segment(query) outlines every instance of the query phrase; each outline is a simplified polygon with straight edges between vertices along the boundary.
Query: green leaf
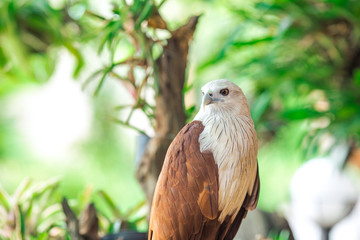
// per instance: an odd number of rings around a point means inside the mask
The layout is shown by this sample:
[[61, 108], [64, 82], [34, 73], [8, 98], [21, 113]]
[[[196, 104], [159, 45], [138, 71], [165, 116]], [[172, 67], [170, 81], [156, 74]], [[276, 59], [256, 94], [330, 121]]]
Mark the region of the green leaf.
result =
[[111, 72], [115, 65], [111, 65], [111, 66], [105, 69], [103, 74], [94, 93], [94, 96], [97, 96], [102, 86], [103, 85], [106, 78], [109, 73]]
[[55, 177], [46, 181], [39, 183], [34, 187], [33, 196], [39, 196], [43, 194], [47, 191], [53, 191], [57, 186], [58, 188], [59, 182], [59, 178]]
[[259, 121], [261, 117], [269, 105], [270, 103], [270, 96], [269, 92], [265, 91], [263, 93], [259, 95], [251, 109], [251, 115], [253, 120], [255, 124]]
[[30, 188], [32, 180], [29, 178], [25, 178], [27, 179], [23, 180], [17, 188], [13, 196], [15, 202], [19, 202], [21, 197], [22, 197], [25, 192], [26, 195], [26, 191]]
[[121, 220], [123, 220], [125, 219], [123, 215], [117, 207], [116, 205], [111, 198], [106, 192], [101, 190], [102, 191], [98, 191], [98, 194], [104, 201], [111, 210], [115, 217]]
[[[33, 209], [33, 207], [34, 201], [44, 196], [44, 197], [48, 198], [51, 194], [57, 188], [59, 183], [59, 179], [57, 178], [53, 178], [44, 182], [36, 184], [37, 185], [32, 186], [25, 191], [22, 198], [20, 199], [20, 203], [25, 206], [27, 206], [27, 215], [32, 215], [31, 213]], [[46, 204], [49, 199], [45, 199], [43, 204]], [[36, 206], [39, 207], [39, 201]], [[49, 194], [46, 197], [45, 194]]]
[[30, 235], [31, 239], [36, 240], [45, 240], [50, 239], [49, 234], [48, 232], [43, 232], [39, 234], [38, 233], [36, 237], [31, 236]]
[[255, 39], [248, 41], [237, 41], [232, 44], [233, 46], [238, 47], [248, 46], [252, 46], [259, 43], [265, 42], [269, 42], [275, 40], [273, 39], [277, 39], [273, 36], [267, 36], [265, 37], [260, 38], [256, 39]]
[[41, 213], [40, 219], [37, 223], [37, 232], [48, 232], [56, 223], [60, 223], [63, 222], [64, 218], [64, 214], [62, 210], [61, 204], [57, 203], [52, 205], [51, 205], [43, 210]]
[[282, 117], [291, 120], [298, 120], [312, 118], [320, 117], [320, 116], [324, 115], [324, 113], [320, 113], [317, 111], [311, 108], [305, 107], [304, 108], [298, 109], [291, 109], [287, 110], [282, 113]]
[[127, 219], [132, 215], [134, 214], [146, 205], [146, 200], [144, 200], [142, 201], [126, 213], [125, 218], [126, 219]]
[[80, 196], [78, 198], [78, 210], [83, 209], [89, 204], [90, 204], [93, 191], [92, 187], [93, 186], [89, 185], [80, 193]]
[[0, 204], [4, 207], [6, 211], [9, 211], [11, 208], [11, 198], [7, 193], [2, 187], [0, 184]]
[[139, 16], [137, 18], [135, 24], [135, 28], [138, 29], [140, 28], [142, 22], [149, 17], [150, 13], [151, 13], [154, 6], [152, 0], [147, 0], [144, 7], [143, 7], [141, 12]]
[[103, 33], [105, 33], [99, 45], [98, 50], [98, 54], [100, 54], [103, 50], [104, 47], [107, 42], [109, 49], [111, 49], [112, 42], [115, 37], [120, 37], [121, 35], [121, 30], [123, 27], [123, 23], [121, 19], [115, 19], [113, 20], [112, 20], [106, 25], [104, 31], [103, 29]]
[[65, 42], [63, 44], [76, 59], [77, 60], [77, 64], [73, 74], [74, 78], [78, 77], [80, 71], [84, 65], [84, 60], [79, 50], [74, 47], [71, 43]]
[[97, 75], [101, 74], [104, 70], [105, 69], [102, 69], [98, 70], [92, 73], [84, 82], [82, 86], [83, 91], [87, 86]]
[[19, 216], [18, 214], [19, 220], [18, 219], [20, 226], [20, 228], [21, 238], [24, 239], [25, 235], [26, 227], [25, 222], [25, 218], [20, 205], [16, 206], [18, 207], [18, 212]]
[[194, 82], [190, 84], [187, 84], [187, 81], [186, 84], [184, 86], [183, 90], [183, 94], [187, 93], [188, 92], [193, 89], [194, 89]]
[[187, 117], [187, 119], [192, 119], [195, 115], [196, 112], [195, 111], [197, 110], [196, 105], [193, 105], [191, 106], [185, 110], [185, 113]]
[[356, 68], [358, 69], [355, 69], [354, 73], [354, 77], [353, 80], [356, 85], [360, 87], [360, 68]]

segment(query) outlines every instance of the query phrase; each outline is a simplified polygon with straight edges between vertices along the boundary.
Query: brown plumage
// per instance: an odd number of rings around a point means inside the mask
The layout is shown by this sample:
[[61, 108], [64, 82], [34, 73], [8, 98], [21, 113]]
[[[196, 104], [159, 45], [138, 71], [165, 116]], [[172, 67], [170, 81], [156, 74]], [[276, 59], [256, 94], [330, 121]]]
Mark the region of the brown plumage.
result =
[[[149, 228], [149, 239], [159, 240], [166, 239], [180, 240], [191, 239], [232, 239], [235, 235], [248, 210], [253, 210], [256, 206], [259, 193], [259, 179], [256, 160], [257, 147], [256, 134], [254, 139], [246, 139], [245, 135], [249, 136], [254, 134], [253, 127], [250, 122], [249, 129], [245, 128], [238, 131], [243, 132], [239, 136], [245, 136], [239, 141], [234, 139], [225, 143], [227, 146], [219, 144], [213, 148], [205, 146], [211, 144], [211, 139], [207, 140], [205, 126], [211, 126], [204, 116], [208, 116], [206, 112], [200, 114], [198, 119], [186, 125], [178, 134], [169, 147], [154, 195]], [[224, 148], [230, 157], [225, 160], [214, 153], [217, 147]], [[243, 93], [237, 92], [239, 88], [234, 84], [227, 87], [235, 99]], [[207, 102], [202, 104], [205, 110], [205, 106], [218, 101], [225, 106], [227, 98], [222, 102], [215, 95]], [[221, 140], [221, 134], [230, 134], [227, 138], [232, 137], [232, 128], [213, 135]], [[246, 101], [245, 108], [241, 113], [249, 114]], [[233, 169], [228, 169], [226, 165], [231, 165]], [[220, 80], [229, 85], [229, 81]], [[241, 158], [233, 160], [233, 156]], [[219, 178], [219, 170], [223, 177]], [[220, 196], [224, 197], [221, 203]], [[241, 175], [234, 176], [237, 172]], [[219, 83], [215, 82], [216, 88]]]

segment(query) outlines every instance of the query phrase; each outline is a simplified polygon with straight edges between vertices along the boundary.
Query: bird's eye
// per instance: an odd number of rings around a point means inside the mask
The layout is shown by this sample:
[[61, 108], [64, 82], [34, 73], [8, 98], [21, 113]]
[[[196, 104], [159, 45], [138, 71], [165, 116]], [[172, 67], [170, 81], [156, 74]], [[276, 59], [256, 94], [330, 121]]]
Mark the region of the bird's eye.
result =
[[202, 96], [204, 96], [204, 92], [202, 90], [201, 92]]
[[226, 96], [229, 94], [229, 91], [226, 87], [225, 89], [221, 89], [219, 92], [221, 95]]

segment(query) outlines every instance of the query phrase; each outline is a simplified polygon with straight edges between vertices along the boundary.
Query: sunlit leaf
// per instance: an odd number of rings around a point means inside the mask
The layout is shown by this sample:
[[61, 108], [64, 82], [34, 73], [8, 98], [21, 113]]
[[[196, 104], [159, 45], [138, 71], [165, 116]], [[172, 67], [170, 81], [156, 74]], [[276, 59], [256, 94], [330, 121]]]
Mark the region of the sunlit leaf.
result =
[[105, 69], [101, 78], [94, 93], [94, 96], [97, 96], [102, 86], [103, 85], [106, 78], [107, 76], [108, 78], [108, 75], [112, 70], [114, 67], [114, 65], [111, 66]]
[[0, 201], [1, 205], [5, 208], [5, 210], [9, 211], [11, 206], [11, 199], [9, 195], [7, 193], [1, 186], [0, 184]]
[[146, 201], [144, 200], [142, 201], [126, 213], [125, 218], [127, 219], [138, 211], [145, 206], [146, 206]]
[[266, 91], [265, 91], [260, 95], [259, 95], [251, 109], [251, 115], [253, 120], [255, 124], [259, 121], [261, 117], [269, 105], [270, 103], [271, 98], [270, 94]]
[[31, 182], [32, 182], [30, 178], [25, 178], [27, 179], [23, 180], [16, 190], [14, 194], [14, 200], [15, 202], [19, 202], [21, 197], [22, 197], [24, 193], [26, 196], [26, 191], [30, 188], [31, 184]]
[[64, 43], [64, 45], [69, 51], [75, 57], [77, 61], [77, 64], [73, 74], [74, 77], [76, 78], [80, 72], [80, 71], [84, 65], [84, 61], [82, 56], [79, 50], [76, 48], [70, 43]]
[[[145, 1], [145, 6], [142, 7], [141, 12], [136, 20], [135, 24], [135, 28], [139, 28], [141, 24], [144, 20], [148, 18], [151, 12], [154, 7], [153, 2], [152, 0], [149, 0]], [[141, 2], [139, 1], [134, 1], [137, 2]]]
[[309, 108], [302, 108], [300, 109], [291, 109], [287, 110], [282, 113], [282, 116], [287, 119], [296, 120], [312, 118], [319, 117], [323, 115], [323, 113], [319, 113], [319, 112], [313, 109]]
[[18, 212], [17, 210], [18, 216], [17, 215], [18, 219], [20, 231], [21, 237], [23, 240], [25, 236], [26, 227], [25, 222], [25, 218], [20, 206], [18, 204], [17, 208], [18, 206]]
[[101, 191], [98, 192], [99, 195], [104, 201], [107, 205], [112, 211], [115, 217], [119, 219], [124, 219], [124, 217], [116, 205], [111, 198], [106, 192], [101, 190]]

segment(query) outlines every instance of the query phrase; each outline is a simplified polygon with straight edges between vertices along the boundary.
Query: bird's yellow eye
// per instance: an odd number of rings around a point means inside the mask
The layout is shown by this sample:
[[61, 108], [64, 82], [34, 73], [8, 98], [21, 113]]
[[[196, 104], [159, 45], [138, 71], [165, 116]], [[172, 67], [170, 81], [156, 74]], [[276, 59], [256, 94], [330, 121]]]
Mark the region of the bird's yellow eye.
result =
[[226, 87], [225, 89], [221, 89], [219, 92], [221, 95], [226, 96], [229, 94], [229, 91]]

